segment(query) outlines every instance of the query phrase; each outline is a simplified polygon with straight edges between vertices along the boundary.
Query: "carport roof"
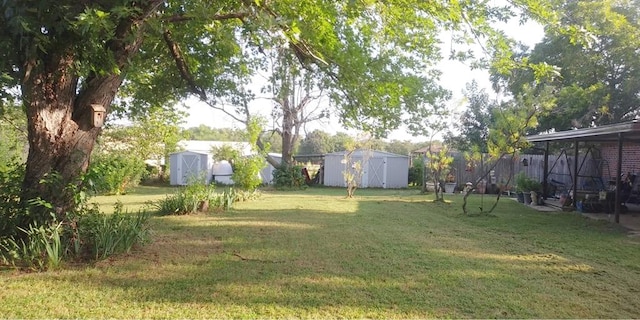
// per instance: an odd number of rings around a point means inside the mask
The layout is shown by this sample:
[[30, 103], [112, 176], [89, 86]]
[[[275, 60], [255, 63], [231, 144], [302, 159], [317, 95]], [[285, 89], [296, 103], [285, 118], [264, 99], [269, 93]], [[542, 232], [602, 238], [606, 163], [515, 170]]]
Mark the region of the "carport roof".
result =
[[640, 140], [640, 122], [637, 120], [630, 121], [616, 124], [597, 126], [599, 127], [586, 128], [542, 134], [527, 136], [526, 139], [530, 142], [549, 142], [572, 141], [605, 142], [613, 142], [617, 141], [621, 138], [624, 140]]

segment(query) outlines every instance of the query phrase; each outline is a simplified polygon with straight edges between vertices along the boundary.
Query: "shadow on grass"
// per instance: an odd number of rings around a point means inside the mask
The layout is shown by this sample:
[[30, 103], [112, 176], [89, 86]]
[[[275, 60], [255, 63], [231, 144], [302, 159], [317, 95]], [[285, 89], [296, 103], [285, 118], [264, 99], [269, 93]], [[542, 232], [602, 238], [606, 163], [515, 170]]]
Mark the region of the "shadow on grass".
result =
[[[99, 277], [81, 275], [73, 280], [132, 292], [127, 298], [139, 303], [175, 303], [222, 310], [230, 317], [527, 317], [632, 317], [640, 307], [629, 291], [640, 282], [634, 263], [640, 261], [636, 245], [623, 243], [621, 234], [605, 230], [571, 215], [550, 215], [515, 207], [511, 203], [500, 204], [494, 217], [464, 217], [458, 204], [428, 203], [415, 198], [372, 200], [365, 197], [357, 199], [357, 211], [346, 210], [342, 215], [320, 210], [241, 209], [219, 215], [208, 215], [154, 218], [154, 241], [132, 254], [99, 263], [97, 267], [103, 271]], [[637, 252], [626, 256], [630, 263], [618, 265], [625, 257], [623, 252], [612, 252], [613, 247]], [[592, 305], [593, 299], [610, 303], [604, 307]]]

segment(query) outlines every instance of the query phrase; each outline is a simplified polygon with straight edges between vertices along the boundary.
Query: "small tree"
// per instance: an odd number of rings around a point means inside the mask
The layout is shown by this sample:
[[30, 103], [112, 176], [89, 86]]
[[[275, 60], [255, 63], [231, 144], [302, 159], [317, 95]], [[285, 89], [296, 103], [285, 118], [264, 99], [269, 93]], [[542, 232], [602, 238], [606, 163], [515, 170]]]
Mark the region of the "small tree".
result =
[[439, 151], [434, 151], [429, 148], [427, 155], [427, 167], [432, 177], [434, 185], [436, 198], [435, 201], [439, 201], [444, 202], [444, 185], [446, 178], [450, 171], [453, 160], [453, 157], [449, 155], [449, 148], [445, 146], [442, 146]]
[[[372, 152], [370, 147], [371, 137], [369, 137], [362, 139], [358, 139], [349, 143], [346, 145], [347, 151], [342, 162], [346, 166], [342, 173], [344, 178], [347, 189], [347, 197], [352, 199], [356, 190], [361, 184], [364, 171]], [[355, 159], [359, 157], [359, 161]]]
[[343, 177], [344, 177], [347, 189], [347, 198], [353, 198], [355, 191], [361, 183], [362, 175], [363, 174], [362, 165], [363, 160], [357, 161], [353, 160], [353, 153], [357, 150], [352, 150], [347, 152], [346, 151], [344, 158], [342, 162], [345, 164], [345, 168], [343, 172]]
[[[494, 110], [493, 117], [496, 121], [490, 126], [487, 144], [490, 158], [486, 161], [494, 164], [485, 169], [483, 167], [484, 172], [478, 177], [474, 186], [483, 179], [487, 178], [489, 174], [495, 167], [499, 160], [508, 155], [514, 158], [521, 149], [529, 146], [529, 142], [525, 139], [526, 134], [531, 130], [537, 127], [538, 123], [538, 116], [546, 114], [552, 110], [555, 105], [555, 99], [552, 94], [551, 87], [541, 84], [536, 87], [525, 86], [525, 92], [517, 96], [514, 100], [509, 102]], [[464, 197], [463, 208], [465, 215], [469, 213], [466, 208], [468, 195], [475, 189], [473, 187], [468, 189]], [[488, 212], [494, 211], [502, 193], [500, 189], [495, 202]], [[475, 158], [481, 155], [477, 152]], [[505, 185], [510, 184], [508, 180]], [[485, 210], [481, 208], [482, 214]], [[511, 169], [513, 172], [513, 165]]]

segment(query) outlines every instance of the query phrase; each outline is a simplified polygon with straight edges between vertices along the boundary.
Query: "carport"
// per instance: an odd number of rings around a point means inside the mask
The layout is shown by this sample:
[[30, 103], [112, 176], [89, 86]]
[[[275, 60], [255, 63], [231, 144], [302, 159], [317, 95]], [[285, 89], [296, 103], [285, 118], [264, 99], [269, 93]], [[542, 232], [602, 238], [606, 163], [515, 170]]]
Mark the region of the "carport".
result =
[[[525, 137], [530, 143], [544, 143], [544, 163], [543, 194], [547, 195], [548, 187], [548, 179], [549, 171], [548, 167], [549, 159], [549, 147], [551, 142], [559, 142], [572, 143], [574, 148], [573, 181], [571, 188], [575, 200], [577, 196], [578, 174], [578, 158], [581, 142], [583, 146], [587, 143], [606, 143], [617, 142], [617, 162], [615, 165], [615, 207], [614, 211], [616, 224], [620, 222], [621, 202], [621, 197], [623, 152], [623, 144], [626, 142], [636, 142], [640, 141], [640, 122], [634, 120], [632, 121], [616, 124], [587, 128], [534, 135]], [[576, 206], [576, 202], [574, 199], [573, 203], [574, 209]]]

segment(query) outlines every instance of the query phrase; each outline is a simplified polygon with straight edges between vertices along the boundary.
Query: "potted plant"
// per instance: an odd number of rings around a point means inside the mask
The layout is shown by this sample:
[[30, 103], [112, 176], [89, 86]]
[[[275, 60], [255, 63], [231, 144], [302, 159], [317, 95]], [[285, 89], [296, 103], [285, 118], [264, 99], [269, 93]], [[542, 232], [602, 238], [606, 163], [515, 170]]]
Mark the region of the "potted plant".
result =
[[455, 175], [451, 172], [449, 172], [446, 177], [445, 186], [445, 192], [449, 194], [450, 194], [454, 193], [457, 185], [455, 181]]
[[522, 172], [521, 172], [516, 175], [515, 179], [516, 183], [516, 193], [518, 202], [523, 203], [525, 203], [524, 192], [524, 190], [528, 183], [527, 181], [528, 177]]

